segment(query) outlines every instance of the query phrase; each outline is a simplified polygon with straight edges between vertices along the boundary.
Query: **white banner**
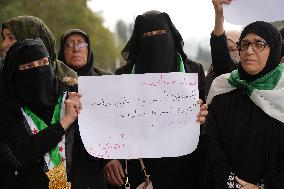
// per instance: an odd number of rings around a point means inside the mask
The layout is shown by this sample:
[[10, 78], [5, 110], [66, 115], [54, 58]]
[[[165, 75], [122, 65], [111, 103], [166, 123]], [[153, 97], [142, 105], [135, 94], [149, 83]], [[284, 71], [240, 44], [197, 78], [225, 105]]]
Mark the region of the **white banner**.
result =
[[224, 5], [224, 12], [225, 20], [230, 23], [238, 25], [246, 25], [255, 21], [262, 21], [271, 22], [284, 20], [284, 13], [283, 9], [284, 5], [284, 0], [233, 0], [230, 5]]
[[125, 159], [148, 158], [173, 157], [179, 156], [191, 153], [198, 145], [200, 125], [197, 121], [197, 115], [199, 111], [198, 98], [198, 74], [172, 73], [166, 74], [133, 74], [117, 76], [112, 75], [97, 77], [79, 77], [79, 93], [83, 95], [81, 100], [83, 108], [79, 116], [79, 127], [81, 136], [86, 149], [92, 156], [108, 159]]

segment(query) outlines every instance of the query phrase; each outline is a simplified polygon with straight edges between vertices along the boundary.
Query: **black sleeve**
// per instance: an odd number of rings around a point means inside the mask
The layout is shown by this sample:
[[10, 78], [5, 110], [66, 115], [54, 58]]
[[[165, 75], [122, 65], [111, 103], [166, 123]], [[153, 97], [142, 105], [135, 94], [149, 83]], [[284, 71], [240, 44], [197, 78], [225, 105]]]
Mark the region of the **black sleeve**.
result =
[[203, 67], [200, 63], [199, 66], [198, 79], [199, 85], [198, 83], [199, 87], [198, 85], [199, 91], [199, 97], [205, 104], [205, 75]]
[[205, 125], [201, 134], [199, 143], [198, 148], [199, 152], [200, 162], [199, 182], [201, 186], [200, 189], [209, 189], [207, 188], [216, 189], [221, 189], [230, 188], [229, 184], [233, 189], [235, 185], [234, 180], [234, 173], [231, 168], [228, 162], [226, 155], [223, 150], [221, 145], [221, 141], [218, 130], [218, 125], [217, 116], [216, 112], [214, 108], [215, 104], [214, 103], [215, 98], [212, 103], [209, 107], [209, 113], [206, 119]]
[[[271, 160], [271, 164], [268, 168], [268, 170], [265, 175], [264, 178], [261, 183], [263, 184], [265, 189], [283, 189], [284, 187], [284, 124], [281, 123], [278, 127], [274, 132], [278, 134], [274, 135], [277, 136], [274, 144], [271, 145], [271, 150], [274, 151], [278, 151], [277, 156], [275, 160]], [[273, 159], [275, 158], [270, 158]]]
[[83, 143], [78, 129], [77, 128], [75, 132], [74, 149], [73, 159], [72, 170], [72, 188], [93, 188], [106, 189], [107, 187], [106, 182], [103, 175], [102, 161], [103, 160], [96, 157], [91, 156], [86, 150]]
[[212, 32], [210, 40], [211, 52], [212, 61], [214, 72], [214, 77], [217, 77], [223, 74], [228, 73], [229, 73], [234, 70], [237, 69], [237, 66], [232, 59], [230, 55], [229, 50], [227, 44], [227, 38], [225, 34], [225, 33], [220, 36], [215, 36]]
[[115, 74], [115, 75], [130, 74], [132, 71], [134, 65], [131, 63], [127, 63], [127, 64], [120, 67], [121, 68], [116, 69]]
[[4, 138], [5, 143], [7, 143], [13, 154], [16, 158], [22, 165], [24, 167], [28, 167], [33, 163], [41, 159], [44, 155], [44, 154], [48, 152], [58, 144], [62, 137], [65, 133], [65, 131], [59, 122], [54, 124], [34, 135], [29, 135], [25, 128], [24, 124], [18, 119], [11, 117], [13, 116], [7, 117], [9, 116], [0, 115], [1, 127], [1, 131], [3, 132]]

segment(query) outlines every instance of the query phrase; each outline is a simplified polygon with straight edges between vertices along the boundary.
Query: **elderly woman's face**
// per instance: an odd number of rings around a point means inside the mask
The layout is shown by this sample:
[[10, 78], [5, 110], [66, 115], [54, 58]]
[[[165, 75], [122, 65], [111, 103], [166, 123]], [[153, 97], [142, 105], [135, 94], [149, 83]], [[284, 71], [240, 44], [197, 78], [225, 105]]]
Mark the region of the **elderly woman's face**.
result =
[[270, 52], [270, 48], [267, 44], [265, 40], [259, 36], [253, 33], [248, 33], [242, 40], [239, 44], [240, 56], [240, 61], [243, 68], [247, 73], [251, 75], [255, 75], [262, 71], [263, 70], [265, 66]]
[[88, 44], [87, 44], [85, 39], [82, 35], [78, 34], [72, 34], [68, 36], [66, 41], [65, 43], [64, 52], [66, 63], [72, 67], [76, 69], [80, 69], [81, 68], [87, 63], [88, 51]]

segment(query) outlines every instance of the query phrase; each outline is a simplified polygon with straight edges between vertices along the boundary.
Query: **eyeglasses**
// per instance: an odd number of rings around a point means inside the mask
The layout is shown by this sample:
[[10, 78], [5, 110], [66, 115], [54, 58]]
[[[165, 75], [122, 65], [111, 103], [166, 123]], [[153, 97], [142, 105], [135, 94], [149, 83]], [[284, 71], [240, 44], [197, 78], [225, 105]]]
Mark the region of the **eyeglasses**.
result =
[[255, 40], [257, 41], [252, 42], [245, 40], [241, 40], [243, 41], [237, 42], [237, 46], [239, 51], [244, 51], [248, 49], [250, 45], [251, 45], [254, 51], [263, 51], [268, 44], [266, 42], [259, 40]]
[[75, 49], [75, 47], [79, 49], [84, 49], [88, 47], [88, 44], [84, 42], [80, 43], [75, 44], [77, 43], [66, 42], [68, 43], [65, 43], [65, 49]]

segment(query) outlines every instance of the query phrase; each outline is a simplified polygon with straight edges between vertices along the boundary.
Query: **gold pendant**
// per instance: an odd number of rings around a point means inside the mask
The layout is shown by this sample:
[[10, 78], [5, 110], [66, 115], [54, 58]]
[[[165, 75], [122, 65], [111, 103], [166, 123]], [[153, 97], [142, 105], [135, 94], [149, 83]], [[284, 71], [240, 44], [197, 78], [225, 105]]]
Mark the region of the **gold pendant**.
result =
[[50, 170], [46, 173], [49, 179], [49, 189], [71, 189], [71, 183], [67, 181], [67, 175], [65, 167], [63, 161], [62, 163]]

